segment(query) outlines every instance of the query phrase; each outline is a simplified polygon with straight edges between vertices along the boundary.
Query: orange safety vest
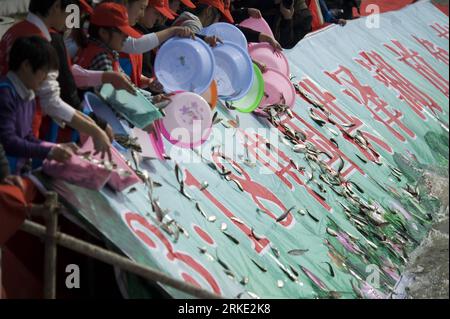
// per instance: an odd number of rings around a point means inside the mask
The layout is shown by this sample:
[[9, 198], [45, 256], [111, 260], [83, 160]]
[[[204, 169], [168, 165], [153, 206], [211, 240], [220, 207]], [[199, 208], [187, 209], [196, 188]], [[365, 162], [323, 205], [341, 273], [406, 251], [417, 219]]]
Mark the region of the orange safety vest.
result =
[[[133, 83], [138, 87], [142, 86], [141, 85], [141, 79], [143, 68], [143, 54], [132, 54], [121, 52], [120, 54], [120, 58], [124, 58], [130, 60], [131, 64], [131, 73], [130, 78]], [[134, 28], [136, 32], [137, 32], [141, 35], [143, 34], [135, 28]]]
[[[3, 76], [7, 74], [9, 70], [9, 54], [12, 47], [16, 39], [23, 37], [38, 36], [45, 38], [45, 36], [42, 32], [37, 26], [26, 20], [14, 24], [6, 33], [5, 33], [0, 42], [0, 76]], [[42, 110], [40, 105], [39, 98], [36, 98], [36, 109], [35, 116], [33, 122], [33, 132], [37, 138], [39, 137], [39, 133], [42, 122]]]
[[308, 6], [311, 12], [313, 17], [312, 26], [312, 30], [315, 31], [323, 27], [325, 22], [322, 14], [320, 4], [318, 0], [310, 0]]
[[99, 45], [91, 41], [87, 47], [80, 49], [77, 55], [74, 60], [74, 62], [85, 69], [89, 69], [95, 57], [102, 53], [107, 53], [108, 57], [109, 57], [113, 64], [113, 69], [116, 73], [120, 71], [120, 65], [119, 61], [115, 59], [111, 52], [107, 50]]
[[130, 78], [133, 83], [138, 87], [142, 86], [141, 85], [141, 79], [143, 67], [143, 54], [130, 54], [121, 52], [120, 54], [120, 58], [124, 58], [130, 60], [131, 64], [131, 71]]

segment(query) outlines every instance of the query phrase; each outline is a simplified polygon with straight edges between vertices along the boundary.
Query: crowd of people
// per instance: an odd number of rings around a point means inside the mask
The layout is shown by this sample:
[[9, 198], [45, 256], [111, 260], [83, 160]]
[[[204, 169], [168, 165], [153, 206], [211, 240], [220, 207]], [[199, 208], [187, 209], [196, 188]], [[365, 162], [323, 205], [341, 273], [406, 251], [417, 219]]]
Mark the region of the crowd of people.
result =
[[[117, 90], [125, 90], [133, 94], [136, 87], [148, 90], [154, 102], [164, 97], [161, 85], [154, 76], [153, 64], [159, 46], [171, 37], [196, 37], [203, 28], [220, 21], [234, 24], [241, 30], [249, 42], [267, 42], [277, 50], [294, 47], [313, 27], [313, 17], [309, 0], [133, 0], [112, 1], [58, 0], [31, 0], [26, 18], [12, 26], [0, 40], [0, 216], [2, 220], [0, 227], [0, 245], [4, 244], [13, 233], [6, 231], [8, 215], [25, 217], [31, 205], [42, 198], [27, 177], [27, 173], [47, 159], [62, 162], [69, 160], [78, 150], [76, 135], [91, 136], [97, 153], [111, 157], [110, 151], [114, 136], [111, 127], [102, 119], [93, 114], [85, 114], [83, 106], [83, 93], [98, 88], [108, 82]], [[358, 7], [357, 1], [335, 0], [319, 0], [324, 21], [343, 25], [352, 17], [353, 7]], [[265, 18], [273, 32], [274, 36], [238, 26], [241, 21], [250, 18]], [[66, 21], [70, 12], [66, 7], [76, 4], [82, 9], [81, 28], [70, 30], [66, 28]], [[215, 36], [202, 36], [203, 40], [213, 47], [222, 40]]]

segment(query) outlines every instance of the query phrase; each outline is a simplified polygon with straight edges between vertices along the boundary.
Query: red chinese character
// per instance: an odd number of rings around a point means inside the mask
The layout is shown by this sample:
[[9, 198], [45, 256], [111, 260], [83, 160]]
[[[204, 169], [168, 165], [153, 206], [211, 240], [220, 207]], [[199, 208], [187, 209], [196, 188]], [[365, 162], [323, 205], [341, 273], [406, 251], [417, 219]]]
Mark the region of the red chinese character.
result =
[[[313, 81], [309, 78], [305, 78], [298, 84], [310, 94], [323, 106], [325, 110], [332, 114], [337, 120], [335, 120], [337, 128], [349, 135], [351, 135], [358, 130], [362, 132], [367, 139], [380, 147], [387, 152], [393, 155], [393, 149], [385, 142], [376, 136], [364, 130], [365, 124], [358, 118], [347, 114], [336, 102], [336, 97], [329, 92], [321, 88]], [[351, 143], [359, 149], [368, 159], [373, 161], [377, 160], [378, 154], [373, 154], [367, 150], [364, 149], [352, 139], [347, 138], [347, 141]], [[324, 140], [328, 140], [321, 135], [319, 131], [315, 130], [311, 125], [310, 127], [312, 134], [319, 136]], [[321, 112], [316, 110], [316, 114], [320, 115], [325, 121], [326, 115]], [[308, 125], [301, 117], [294, 113], [295, 116], [298, 120], [303, 122]], [[355, 163], [355, 167], [362, 172], [362, 171]], [[340, 150], [338, 149], [333, 152], [340, 152]], [[345, 154], [342, 155], [345, 159]]]
[[[258, 240], [253, 236], [252, 231], [246, 224], [242, 224], [236, 221], [235, 219], [237, 216], [221, 202], [210, 192], [206, 189], [202, 191], [202, 194], [226, 216], [233, 224], [249, 238], [252, 245], [255, 250], [258, 254], [263, 252], [270, 245], [270, 241], [266, 238], [258, 239]], [[186, 177], [185, 184], [190, 187], [194, 187], [198, 189], [202, 189], [202, 184], [187, 170], [184, 172]]]
[[439, 37], [449, 40], [449, 25], [442, 25], [438, 23], [433, 24], [435, 25], [431, 25], [432, 28], [436, 31], [437, 31]]
[[437, 111], [442, 112], [442, 108], [428, 95], [413, 84], [391, 65], [383, 59], [383, 57], [375, 51], [363, 52], [359, 55], [364, 59], [355, 59], [355, 61], [372, 73], [373, 77], [398, 94], [398, 98], [408, 104], [413, 111], [422, 119], [425, 120], [426, 118], [423, 107], [428, 107], [434, 114]]
[[446, 50], [438, 46], [429, 40], [420, 38], [413, 35], [414, 39], [419, 43], [437, 60], [446, 64], [447, 65], [449, 65], [449, 52]]
[[404, 63], [413, 69], [426, 79], [441, 92], [448, 98], [449, 96], [449, 81], [447, 80], [441, 75], [415, 51], [413, 51], [407, 48], [397, 40], [392, 40], [392, 42], [396, 47], [396, 48], [387, 44], [384, 46], [398, 56], [398, 60]]
[[[160, 250], [164, 253], [163, 257], [172, 262], [180, 262], [189, 267], [191, 272], [193, 272], [207, 282], [211, 290], [215, 293], [220, 295], [222, 293], [219, 284], [211, 273], [197, 261], [192, 257], [184, 253], [175, 250], [170, 242], [158, 228], [150, 223], [146, 218], [138, 214], [132, 212], [128, 212], [124, 216], [126, 222], [131, 231], [149, 248], [153, 250]], [[186, 279], [191, 278], [191, 284], [194, 280], [198, 284], [190, 275], [184, 274], [183, 278]], [[154, 240], [149, 236], [153, 236]]]
[[330, 211], [331, 207], [313, 190], [307, 185], [305, 173], [304, 171], [300, 171], [291, 160], [291, 158], [279, 149], [272, 145], [270, 150], [267, 149], [266, 140], [261, 136], [257, 134], [250, 135], [241, 129], [239, 132], [243, 134], [247, 141], [245, 146], [251, 155], [255, 157], [258, 162], [271, 171], [292, 191], [296, 191], [294, 185], [289, 178], [290, 177], [298, 186], [302, 187], [323, 206], [326, 210]]
[[[407, 139], [393, 126], [396, 125], [401, 130], [412, 138], [416, 137], [415, 133], [400, 121], [403, 117], [403, 113], [395, 109], [391, 111], [387, 108], [389, 107], [388, 103], [381, 99], [378, 95], [370, 86], [362, 84], [351, 71], [351, 70], [341, 65], [335, 72], [327, 72], [325, 73], [338, 83], [347, 88], [342, 91], [361, 105], [365, 106], [370, 112], [375, 120], [381, 123], [390, 131], [392, 135], [400, 141], [404, 142]], [[382, 117], [383, 114], [385, 118]]]

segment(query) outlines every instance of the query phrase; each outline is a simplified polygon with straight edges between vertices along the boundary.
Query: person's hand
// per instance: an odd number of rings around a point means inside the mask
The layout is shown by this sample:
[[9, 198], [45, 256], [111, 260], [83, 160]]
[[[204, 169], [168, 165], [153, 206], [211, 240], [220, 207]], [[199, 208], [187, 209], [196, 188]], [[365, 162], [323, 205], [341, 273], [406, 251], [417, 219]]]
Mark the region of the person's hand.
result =
[[67, 143], [65, 144], [58, 144], [53, 147], [52, 148], [48, 155], [48, 159], [63, 163], [71, 159], [71, 157], [75, 154], [78, 149], [78, 147], [73, 143]]
[[273, 37], [267, 34], [263, 33], [261, 33], [259, 37], [259, 41], [262, 42], [266, 42], [270, 44], [274, 49], [275, 51], [279, 52], [283, 50], [281, 46], [277, 40]]
[[192, 30], [186, 27], [172, 27], [172, 35], [175, 37], [190, 38], [195, 39], [195, 35]]
[[125, 90], [131, 94], [136, 95], [135, 89], [134, 88], [132, 84], [127, 77], [127, 76], [119, 72], [107, 71], [109, 72], [104, 72], [103, 75], [102, 82], [105, 83], [109, 83], [117, 90]]
[[112, 158], [111, 151], [111, 140], [109, 134], [104, 131], [98, 128], [92, 136], [93, 139], [95, 152], [94, 155], [100, 154], [102, 159], [104, 159], [107, 154], [109, 160], [110, 162]]
[[165, 92], [164, 91], [164, 88], [162, 84], [155, 78], [156, 79], [152, 79], [152, 81], [148, 88], [149, 88], [150, 91], [156, 94]]
[[25, 192], [25, 188], [23, 180], [20, 176], [14, 175], [8, 175], [3, 181], [3, 183], [9, 185], [18, 187], [23, 193]]
[[261, 19], [262, 17], [261, 11], [257, 9], [253, 8], [248, 8], [248, 15], [253, 18], [257, 19]]
[[164, 102], [170, 102], [171, 100], [171, 95], [161, 94], [160, 94], [153, 97], [152, 101], [154, 104], [158, 104]]
[[339, 24], [341, 26], [345, 26], [347, 23], [348, 22], [344, 19], [338, 19], [337, 24]]
[[215, 47], [219, 44], [217, 43], [221, 43], [223, 44], [222, 40], [216, 36], [208, 36], [204, 38], [204, 41], [210, 45], [211, 47]]
[[154, 80], [143, 75], [141, 75], [141, 81], [140, 79], [141, 86], [139, 87], [144, 88], [148, 88], [151, 84], [153, 81]]

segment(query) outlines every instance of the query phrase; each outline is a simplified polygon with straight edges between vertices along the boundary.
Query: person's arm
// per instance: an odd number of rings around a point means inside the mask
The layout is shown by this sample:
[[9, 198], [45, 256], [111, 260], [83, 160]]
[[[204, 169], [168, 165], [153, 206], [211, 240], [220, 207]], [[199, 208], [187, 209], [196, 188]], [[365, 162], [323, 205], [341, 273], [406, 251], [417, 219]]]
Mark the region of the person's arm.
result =
[[240, 26], [237, 26], [237, 27], [245, 36], [248, 42], [260, 42], [260, 36], [261, 32], [256, 31], [252, 29]]
[[130, 37], [127, 38], [124, 45], [123, 50], [124, 53], [135, 54], [142, 54], [152, 50], [160, 45], [161, 41], [160, 43], [158, 36], [154, 33], [150, 33], [142, 36], [142, 37], [137, 39]]
[[63, 122], [81, 133], [84, 133], [93, 137], [96, 150], [103, 154], [108, 153], [109, 156], [111, 144], [108, 137], [105, 132], [98, 127], [93, 120], [73, 108], [62, 100], [59, 95], [59, 85], [56, 79], [58, 75], [58, 72], [51, 72], [46, 80], [36, 93], [40, 99], [41, 107], [44, 113], [50, 116], [56, 121], [60, 123]]
[[72, 74], [74, 77], [77, 88], [90, 87], [95, 87], [100, 86], [105, 83], [110, 83], [117, 90], [125, 90], [132, 94], [136, 94], [132, 84], [130, 82], [126, 76], [118, 72], [108, 71], [97, 71], [87, 70], [83, 68], [78, 65], [72, 65]]
[[182, 27], [171, 27], [167, 29], [157, 32], [156, 35], [158, 38], [160, 43], [162, 43], [173, 37], [194, 37], [194, 34], [191, 28], [184, 26], [180, 26]]
[[193, 20], [187, 19], [189, 20], [185, 20], [181, 25], [183, 27], [189, 28], [193, 33], [199, 33], [202, 31], [203, 27], [203, 26], [200, 21]]
[[0, 123], [0, 142], [3, 146], [5, 152], [10, 156], [25, 158], [45, 159], [53, 146], [52, 144], [43, 144], [34, 140], [30, 141], [26, 138], [22, 138], [16, 134], [16, 128], [15, 126], [17, 114], [16, 116], [17, 109], [12, 100], [5, 97], [0, 102], [1, 106]]

